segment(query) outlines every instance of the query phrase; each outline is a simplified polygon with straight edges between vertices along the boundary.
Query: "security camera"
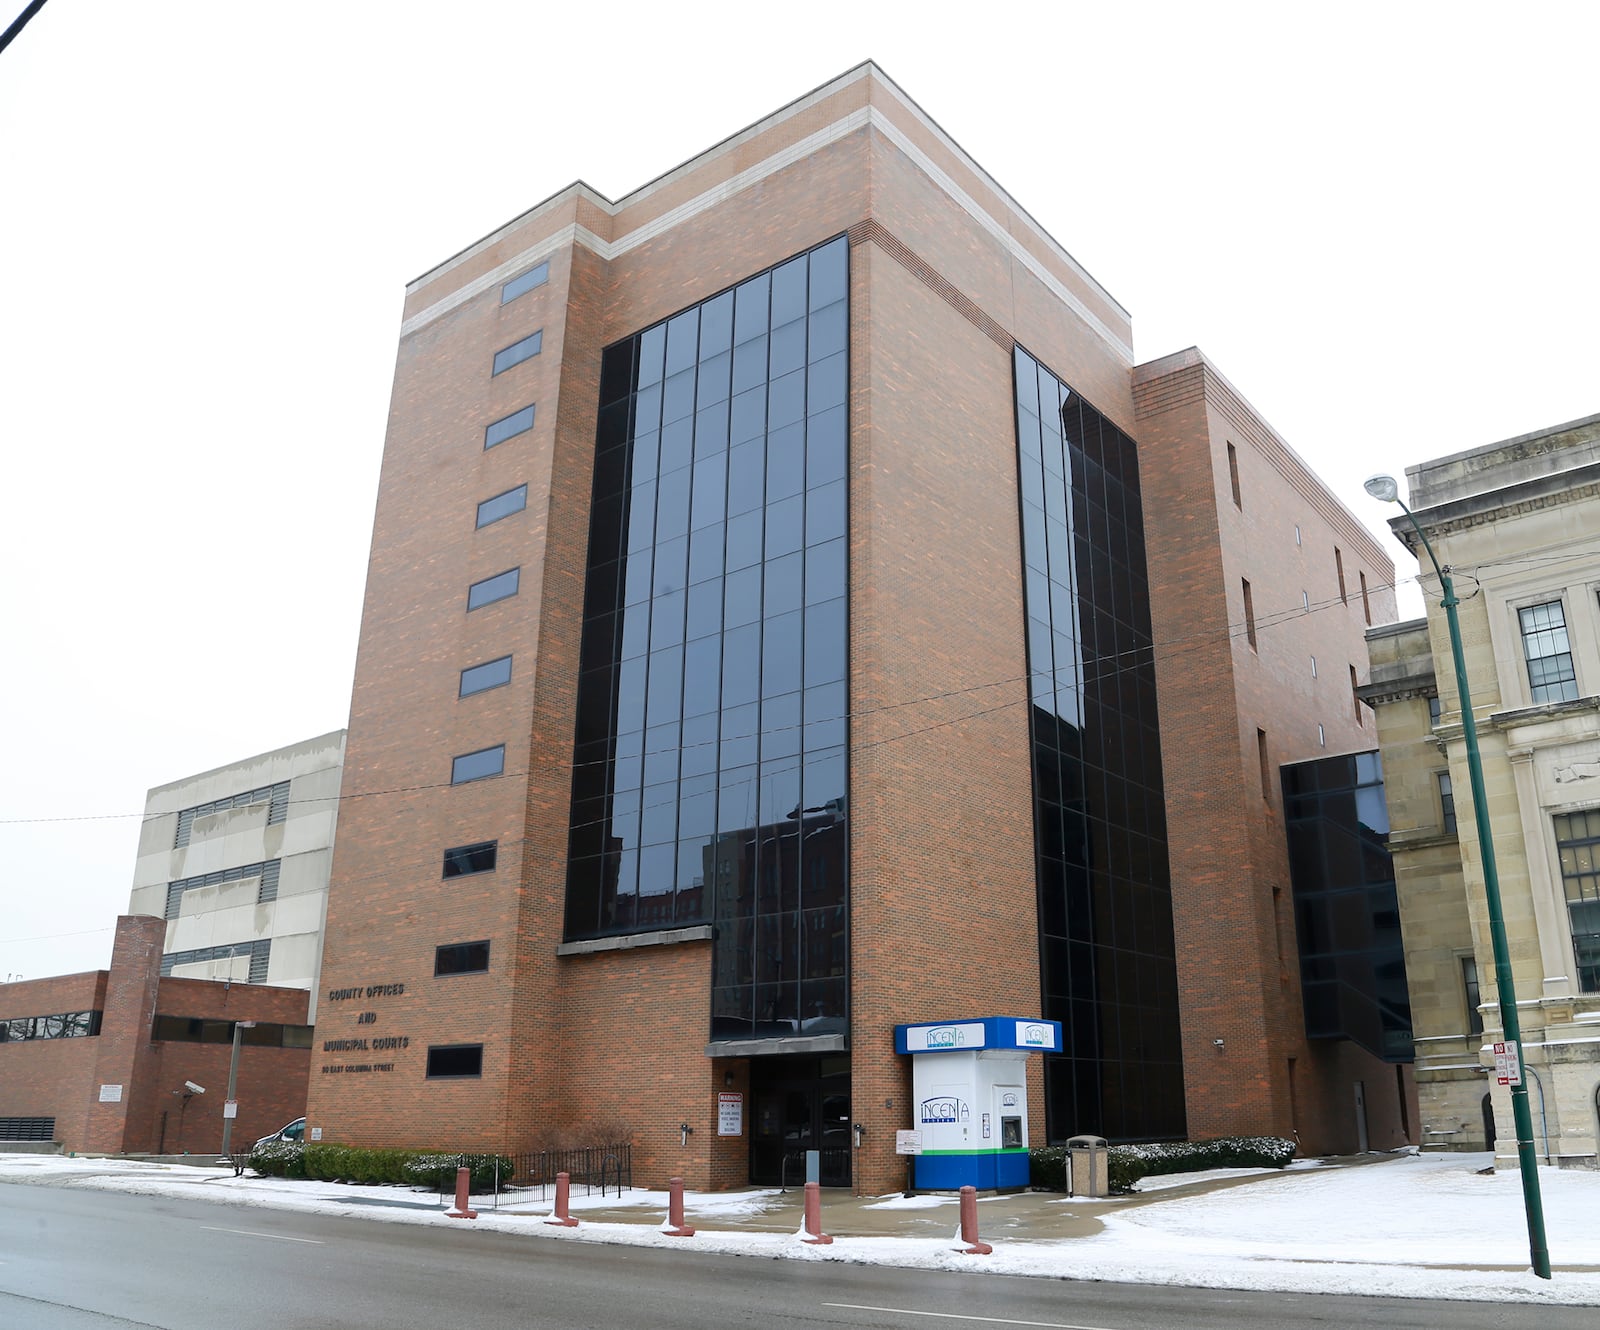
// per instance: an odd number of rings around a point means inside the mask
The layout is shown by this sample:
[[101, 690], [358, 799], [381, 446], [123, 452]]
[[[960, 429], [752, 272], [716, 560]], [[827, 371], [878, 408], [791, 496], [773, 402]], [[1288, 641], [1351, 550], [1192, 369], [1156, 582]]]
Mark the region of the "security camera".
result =
[[187, 1091], [196, 1095], [205, 1093], [205, 1088], [191, 1081], [186, 1080], [184, 1084]]

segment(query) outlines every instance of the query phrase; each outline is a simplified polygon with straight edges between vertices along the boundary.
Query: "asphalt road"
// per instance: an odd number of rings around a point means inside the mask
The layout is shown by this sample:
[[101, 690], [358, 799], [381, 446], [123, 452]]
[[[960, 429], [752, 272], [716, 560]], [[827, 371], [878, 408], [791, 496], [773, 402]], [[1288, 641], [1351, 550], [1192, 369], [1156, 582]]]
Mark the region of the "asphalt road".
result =
[[986, 1327], [1029, 1327], [1035, 1330], [1233, 1330], [1252, 1325], [1274, 1330], [1536, 1327], [1541, 1330], [1594, 1330], [1595, 1309], [1218, 1291], [975, 1275], [701, 1255], [688, 1246], [670, 1251], [545, 1241], [462, 1226], [440, 1229], [85, 1190], [0, 1184], [0, 1330], [525, 1330], [695, 1330], [745, 1326], [785, 1330], [891, 1327], [895, 1330], [982, 1330]]

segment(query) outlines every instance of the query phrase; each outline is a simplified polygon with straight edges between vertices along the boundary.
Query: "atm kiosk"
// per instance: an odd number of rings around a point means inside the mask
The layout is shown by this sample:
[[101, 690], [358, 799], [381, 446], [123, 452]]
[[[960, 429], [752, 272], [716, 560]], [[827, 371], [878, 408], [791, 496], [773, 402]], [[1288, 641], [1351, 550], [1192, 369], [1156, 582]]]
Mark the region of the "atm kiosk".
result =
[[1026, 1059], [1030, 1054], [1062, 1051], [1062, 1024], [1051, 1020], [1005, 1017], [989, 1017], [958, 1021], [895, 1026], [896, 1051], [913, 1057], [914, 1129], [921, 1134], [921, 1149], [914, 1157], [914, 1186], [920, 1190], [953, 1190], [969, 1184], [980, 1190], [1026, 1188], [1029, 1183]]

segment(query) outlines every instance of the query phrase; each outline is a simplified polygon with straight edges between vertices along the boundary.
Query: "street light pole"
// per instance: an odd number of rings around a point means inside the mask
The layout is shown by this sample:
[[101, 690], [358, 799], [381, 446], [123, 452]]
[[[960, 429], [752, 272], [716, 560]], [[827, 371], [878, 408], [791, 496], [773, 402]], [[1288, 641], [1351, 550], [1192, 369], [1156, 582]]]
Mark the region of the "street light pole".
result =
[[[1421, 542], [1440, 581], [1460, 704], [1469, 779], [1482, 866], [1503, 1038], [1517, 1046], [1520, 1066], [1521, 1036], [1480, 752], [1457, 611], [1458, 602], [1450, 574], [1441, 566], [1415, 514], [1399, 497], [1398, 483], [1392, 476], [1374, 475], [1363, 484], [1367, 493], [1380, 501], [1395, 503], [1402, 509]], [[1527, 1086], [1519, 1072], [1517, 1082], [1509, 1087], [1521, 1174], [1532, 1267], [1538, 1278], [1550, 1279], [1551, 1275]]]
[[224, 1108], [223, 1132], [221, 1148], [221, 1157], [225, 1159], [230, 1158], [230, 1144], [234, 1118], [227, 1115], [229, 1106], [233, 1106], [236, 1112], [236, 1088], [243, 1029], [255, 1027], [256, 1021], [236, 1021], [234, 1024], [230, 1065]]

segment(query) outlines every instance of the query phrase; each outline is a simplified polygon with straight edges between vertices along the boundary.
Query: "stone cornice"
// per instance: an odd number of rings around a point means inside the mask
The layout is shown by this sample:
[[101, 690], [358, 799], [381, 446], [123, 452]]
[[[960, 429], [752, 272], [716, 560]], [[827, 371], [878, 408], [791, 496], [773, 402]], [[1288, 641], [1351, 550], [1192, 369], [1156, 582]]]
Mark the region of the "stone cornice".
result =
[[[1435, 507], [1416, 510], [1416, 519], [1432, 539], [1481, 528], [1508, 518], [1564, 506], [1600, 501], [1600, 462], [1570, 470], [1540, 477], [1509, 487], [1448, 502]], [[1403, 513], [1390, 519], [1390, 526], [1399, 540], [1416, 556], [1423, 557], [1421, 544], [1408, 518]]]

